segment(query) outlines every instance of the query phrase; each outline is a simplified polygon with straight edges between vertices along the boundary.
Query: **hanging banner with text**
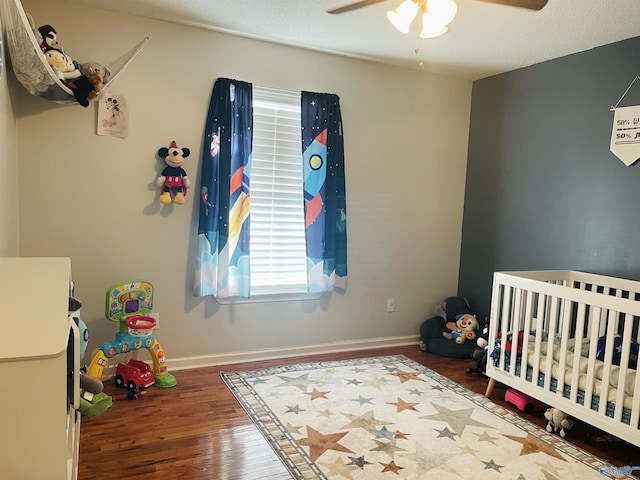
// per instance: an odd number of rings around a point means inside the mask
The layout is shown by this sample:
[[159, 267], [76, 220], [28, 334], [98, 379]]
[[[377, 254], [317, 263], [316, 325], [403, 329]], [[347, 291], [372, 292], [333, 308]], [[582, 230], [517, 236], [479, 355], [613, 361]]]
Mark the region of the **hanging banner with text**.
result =
[[628, 167], [640, 158], [640, 106], [630, 106], [615, 109], [611, 139], [610, 150], [615, 155]]

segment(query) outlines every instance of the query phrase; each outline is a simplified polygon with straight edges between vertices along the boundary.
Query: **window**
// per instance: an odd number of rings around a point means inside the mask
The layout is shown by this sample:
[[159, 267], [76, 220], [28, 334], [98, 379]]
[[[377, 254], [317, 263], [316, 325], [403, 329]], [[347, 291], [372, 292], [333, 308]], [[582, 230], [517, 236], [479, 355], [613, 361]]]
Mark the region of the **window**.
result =
[[194, 292], [196, 296], [212, 295], [220, 302], [236, 302], [257, 297], [261, 301], [297, 298], [315, 298], [336, 288], [345, 291], [347, 279], [346, 204], [344, 169], [344, 149], [339, 97], [333, 94], [304, 91], [292, 92], [255, 86], [251, 83], [219, 77], [214, 84], [206, 120], [201, 172], [200, 200]]
[[303, 184], [303, 165], [301, 159], [301, 106], [300, 93], [272, 89], [253, 85], [253, 130], [250, 208], [250, 280], [252, 295], [307, 293], [307, 276]]

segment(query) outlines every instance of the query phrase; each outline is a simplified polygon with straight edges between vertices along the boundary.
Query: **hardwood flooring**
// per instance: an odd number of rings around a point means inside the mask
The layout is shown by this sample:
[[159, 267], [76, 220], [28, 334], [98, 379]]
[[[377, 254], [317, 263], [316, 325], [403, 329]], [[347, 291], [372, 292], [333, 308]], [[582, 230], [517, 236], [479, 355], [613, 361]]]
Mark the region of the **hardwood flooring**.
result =
[[[152, 388], [138, 400], [127, 400], [126, 391], [119, 389], [111, 382], [105, 383], [105, 392], [113, 397], [113, 405], [105, 414], [93, 419], [83, 416], [81, 430], [79, 480], [155, 479], [218, 480], [289, 480], [291, 477], [220, 378], [220, 371], [244, 370], [314, 360], [338, 360], [378, 355], [403, 354], [476, 392], [484, 394], [488, 379], [480, 375], [468, 375], [465, 369], [476, 366], [473, 360], [450, 359], [419, 351], [417, 345], [352, 352], [318, 355], [177, 371], [172, 371], [178, 381], [178, 386], [168, 389]], [[601, 433], [577, 420], [574, 428], [567, 433], [567, 440], [616, 466], [640, 464], [640, 448], [621, 441], [599, 443], [595, 438]], [[505, 386], [497, 384], [492, 395], [493, 401], [510, 409], [534, 423], [544, 427], [546, 423], [541, 412], [527, 415], [504, 401]], [[640, 479], [640, 472], [634, 473]]]

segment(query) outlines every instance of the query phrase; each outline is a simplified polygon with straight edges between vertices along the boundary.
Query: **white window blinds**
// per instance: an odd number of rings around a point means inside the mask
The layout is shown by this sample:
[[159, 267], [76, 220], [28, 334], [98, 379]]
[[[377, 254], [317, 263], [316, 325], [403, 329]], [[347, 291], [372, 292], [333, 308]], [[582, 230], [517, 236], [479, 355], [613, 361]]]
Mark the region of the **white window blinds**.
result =
[[300, 93], [260, 87], [253, 84], [253, 132], [252, 165], [250, 189], [250, 251], [251, 289], [252, 295], [307, 292], [307, 286], [302, 154], [301, 149], [301, 118]]

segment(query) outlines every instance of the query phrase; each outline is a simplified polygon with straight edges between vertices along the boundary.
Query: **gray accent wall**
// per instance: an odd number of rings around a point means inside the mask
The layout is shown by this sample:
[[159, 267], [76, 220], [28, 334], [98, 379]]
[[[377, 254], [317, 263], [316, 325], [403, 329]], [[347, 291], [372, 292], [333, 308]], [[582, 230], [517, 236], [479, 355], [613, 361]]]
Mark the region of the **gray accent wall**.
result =
[[[609, 149], [614, 114], [609, 108], [618, 101], [634, 78], [640, 74], [640, 37], [630, 39], [477, 81], [473, 85], [468, 158], [458, 294], [467, 297], [479, 316], [489, 316], [492, 277], [494, 271], [573, 269], [640, 280], [640, 160], [627, 168]], [[640, 79], [625, 97], [620, 106], [640, 105]]]

